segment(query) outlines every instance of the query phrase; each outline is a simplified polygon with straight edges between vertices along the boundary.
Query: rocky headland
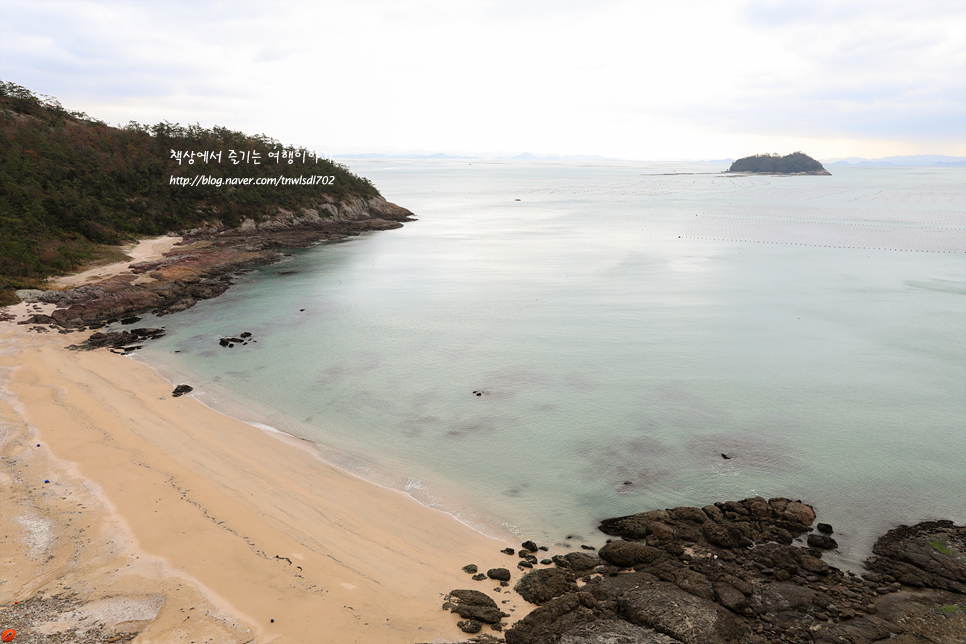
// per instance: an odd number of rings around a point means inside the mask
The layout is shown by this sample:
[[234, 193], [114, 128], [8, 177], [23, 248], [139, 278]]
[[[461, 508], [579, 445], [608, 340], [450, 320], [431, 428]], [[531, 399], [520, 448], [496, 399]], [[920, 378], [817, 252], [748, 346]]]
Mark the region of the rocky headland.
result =
[[[220, 224], [212, 224], [184, 232], [182, 241], [160, 259], [130, 264], [127, 271], [104, 280], [69, 289], [18, 291], [18, 295], [26, 302], [53, 304], [57, 307], [47, 313], [36, 313], [20, 324], [51, 325], [65, 329], [97, 328], [110, 321], [145, 313], [165, 314], [185, 310], [198, 301], [215, 297], [227, 290], [232, 283], [232, 273], [246, 267], [278, 261], [284, 249], [307, 247], [323, 241], [341, 239], [368, 231], [394, 229], [414, 219], [411, 212], [380, 197], [367, 198], [348, 197], [341, 200], [329, 199], [322, 207], [291, 212], [280, 209], [276, 216], [257, 223], [248, 218], [237, 228], [227, 228]], [[110, 346], [128, 344], [138, 338], [117, 338]]]
[[[475, 575], [483, 588], [451, 590], [443, 607], [462, 617], [459, 625], [466, 633], [480, 633], [486, 623], [493, 630], [466, 641], [517, 644], [754, 644], [773, 643], [869, 644], [966, 643], [966, 528], [946, 520], [895, 528], [878, 539], [861, 575], [843, 572], [823, 561], [823, 552], [837, 547], [833, 526], [815, 522], [815, 511], [805, 503], [782, 498], [753, 497], [740, 501], [653, 511], [605, 520], [598, 529], [614, 538], [598, 551], [572, 552], [537, 561], [541, 549], [530, 541], [516, 555], [517, 576], [502, 568]], [[499, 597], [508, 594], [513, 575], [517, 577], [513, 590], [537, 608], [507, 629]], [[495, 600], [485, 591], [495, 580], [502, 584], [492, 589]], [[476, 574], [475, 565], [463, 569]]]

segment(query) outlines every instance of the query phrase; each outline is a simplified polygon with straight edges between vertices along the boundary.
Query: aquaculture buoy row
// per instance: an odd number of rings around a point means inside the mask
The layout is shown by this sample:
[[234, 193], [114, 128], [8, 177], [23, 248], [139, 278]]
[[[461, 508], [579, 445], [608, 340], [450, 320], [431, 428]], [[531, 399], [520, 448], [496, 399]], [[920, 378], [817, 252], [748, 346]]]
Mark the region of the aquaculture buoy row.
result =
[[966, 253], [966, 251], [948, 250], [911, 249], [862, 246], [849, 246], [810, 244], [798, 242], [785, 242], [775, 241], [753, 240], [731, 238], [684, 236], [679, 235], [678, 238], [703, 240], [712, 241], [721, 241], [791, 245], [796, 245], [813, 247], [851, 249], [868, 250], [883, 250], [888, 251], [911, 252], [948, 253], [956, 254], [959, 253]]

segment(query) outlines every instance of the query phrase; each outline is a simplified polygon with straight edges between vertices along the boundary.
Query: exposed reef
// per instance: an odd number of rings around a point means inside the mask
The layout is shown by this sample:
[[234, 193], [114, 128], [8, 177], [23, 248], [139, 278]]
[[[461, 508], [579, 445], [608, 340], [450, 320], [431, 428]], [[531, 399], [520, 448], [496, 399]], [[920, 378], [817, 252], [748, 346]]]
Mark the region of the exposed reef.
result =
[[[487, 634], [468, 641], [503, 641], [509, 644], [736, 644], [792, 643], [849, 644], [936, 642], [966, 642], [966, 526], [956, 526], [948, 520], [894, 528], [878, 540], [861, 576], [843, 572], [822, 560], [824, 549], [834, 546], [832, 525], [817, 524], [818, 533], [813, 532], [814, 510], [804, 503], [783, 498], [754, 497], [740, 501], [653, 511], [605, 520], [598, 529], [615, 537], [595, 554], [576, 552], [552, 557], [552, 568], [522, 569], [513, 590], [538, 607], [507, 629], [495, 602], [473, 594], [474, 604], [490, 607], [485, 619], [451, 603], [446, 607], [469, 619], [459, 625], [468, 633], [478, 632], [486, 622], [503, 637]], [[449, 596], [458, 597], [472, 591], [456, 590]]]

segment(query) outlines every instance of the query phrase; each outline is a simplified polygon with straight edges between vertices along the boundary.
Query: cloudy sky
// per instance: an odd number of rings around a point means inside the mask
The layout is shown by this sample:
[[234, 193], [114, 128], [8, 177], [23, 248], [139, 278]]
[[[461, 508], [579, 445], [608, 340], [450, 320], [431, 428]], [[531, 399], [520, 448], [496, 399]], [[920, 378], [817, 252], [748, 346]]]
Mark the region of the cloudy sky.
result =
[[442, 1], [291, 1], [287, 2], [0, 0], [0, 79], [58, 98], [64, 105], [112, 123], [169, 121], [224, 126], [331, 153], [406, 152], [497, 155], [536, 154], [592, 154], [631, 159], [711, 159], [800, 150], [822, 159], [917, 154], [966, 155], [966, 2], [921, 0], [710, 2]]

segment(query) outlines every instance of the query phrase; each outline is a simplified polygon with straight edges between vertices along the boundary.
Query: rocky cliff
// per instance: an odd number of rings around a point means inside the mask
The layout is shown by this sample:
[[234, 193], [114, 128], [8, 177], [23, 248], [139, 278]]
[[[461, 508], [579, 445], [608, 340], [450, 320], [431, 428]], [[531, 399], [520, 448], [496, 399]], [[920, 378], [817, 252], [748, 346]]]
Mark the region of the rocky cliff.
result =
[[161, 259], [129, 265], [129, 271], [105, 280], [71, 289], [19, 292], [26, 301], [51, 303], [57, 306], [49, 315], [36, 315], [23, 323], [38, 324], [53, 324], [68, 328], [100, 326], [109, 320], [149, 312], [162, 314], [185, 310], [199, 300], [217, 297], [232, 284], [231, 273], [244, 267], [276, 261], [280, 258], [282, 249], [304, 247], [326, 240], [336, 240], [367, 231], [384, 230], [401, 227], [403, 222], [414, 220], [411, 212], [380, 197], [363, 198], [348, 197], [341, 200], [329, 199], [318, 208], [295, 211], [279, 210], [277, 214], [258, 223], [247, 218], [238, 228], [229, 228], [220, 222], [208, 224], [185, 232], [183, 241]]

